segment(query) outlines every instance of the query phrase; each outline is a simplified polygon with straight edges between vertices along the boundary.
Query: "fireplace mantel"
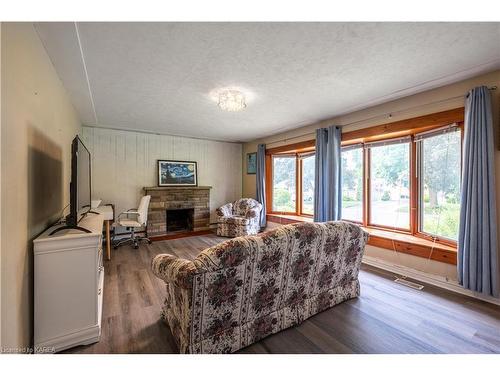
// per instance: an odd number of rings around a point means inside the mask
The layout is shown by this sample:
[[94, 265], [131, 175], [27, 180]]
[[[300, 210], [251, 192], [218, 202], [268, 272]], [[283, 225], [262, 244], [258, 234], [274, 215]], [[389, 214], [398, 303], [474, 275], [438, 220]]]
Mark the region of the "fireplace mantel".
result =
[[143, 187], [144, 193], [151, 196], [148, 212], [147, 233], [150, 237], [168, 236], [173, 233], [167, 233], [167, 210], [193, 209], [193, 225], [192, 232], [205, 231], [209, 229], [210, 217], [210, 192], [211, 186], [175, 186], [161, 187], [156, 186], [152, 187]]
[[146, 191], [168, 190], [183, 190], [187, 189], [192, 190], [208, 190], [212, 188], [211, 186], [159, 186], [161, 187], [156, 186], [154, 187], [143, 187], [143, 190]]

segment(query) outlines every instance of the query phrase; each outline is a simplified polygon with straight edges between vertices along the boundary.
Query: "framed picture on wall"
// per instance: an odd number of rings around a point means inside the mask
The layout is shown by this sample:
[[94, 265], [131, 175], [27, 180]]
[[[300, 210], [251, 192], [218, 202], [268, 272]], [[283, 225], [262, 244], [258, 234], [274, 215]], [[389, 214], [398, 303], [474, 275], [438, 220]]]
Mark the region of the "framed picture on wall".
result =
[[255, 152], [253, 153], [247, 153], [246, 162], [247, 170], [247, 174], [256, 174], [256, 154]]
[[162, 160], [158, 160], [158, 186], [197, 186], [197, 162], [191, 161], [180, 161]]

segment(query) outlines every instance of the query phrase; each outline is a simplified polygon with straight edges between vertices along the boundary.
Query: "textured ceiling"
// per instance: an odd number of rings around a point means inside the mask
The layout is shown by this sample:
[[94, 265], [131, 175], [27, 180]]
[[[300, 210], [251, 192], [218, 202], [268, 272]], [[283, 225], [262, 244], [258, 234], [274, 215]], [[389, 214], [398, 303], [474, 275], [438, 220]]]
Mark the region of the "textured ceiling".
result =
[[[36, 28], [44, 45], [84, 124], [102, 127], [126, 129], [231, 141], [247, 141], [328, 118], [357, 109], [470, 77], [500, 67], [500, 23], [76, 23], [36, 23]], [[221, 111], [209, 95], [212, 90], [227, 86], [239, 88], [246, 93], [248, 106], [244, 111], [234, 113]]]

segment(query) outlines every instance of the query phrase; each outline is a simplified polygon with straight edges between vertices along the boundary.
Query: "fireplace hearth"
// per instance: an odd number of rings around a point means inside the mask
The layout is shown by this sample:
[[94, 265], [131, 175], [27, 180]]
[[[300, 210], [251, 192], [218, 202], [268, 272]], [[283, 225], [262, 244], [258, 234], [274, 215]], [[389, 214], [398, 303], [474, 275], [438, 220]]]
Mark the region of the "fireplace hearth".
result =
[[187, 209], [166, 209], [166, 222], [167, 234], [174, 232], [185, 231], [193, 231], [193, 224], [194, 208], [189, 208]]

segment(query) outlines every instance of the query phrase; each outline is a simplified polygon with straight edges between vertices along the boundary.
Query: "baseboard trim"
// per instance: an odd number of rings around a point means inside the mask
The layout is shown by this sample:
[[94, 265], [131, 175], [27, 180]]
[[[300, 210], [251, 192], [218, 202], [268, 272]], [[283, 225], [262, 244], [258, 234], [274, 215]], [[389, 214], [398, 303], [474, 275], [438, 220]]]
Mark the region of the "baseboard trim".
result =
[[373, 267], [381, 269], [421, 282], [444, 289], [480, 300], [496, 305], [500, 306], [500, 299], [483, 295], [463, 288], [456, 282], [448, 280], [444, 277], [430, 274], [404, 266], [398, 265], [368, 256], [364, 256], [362, 262]]

